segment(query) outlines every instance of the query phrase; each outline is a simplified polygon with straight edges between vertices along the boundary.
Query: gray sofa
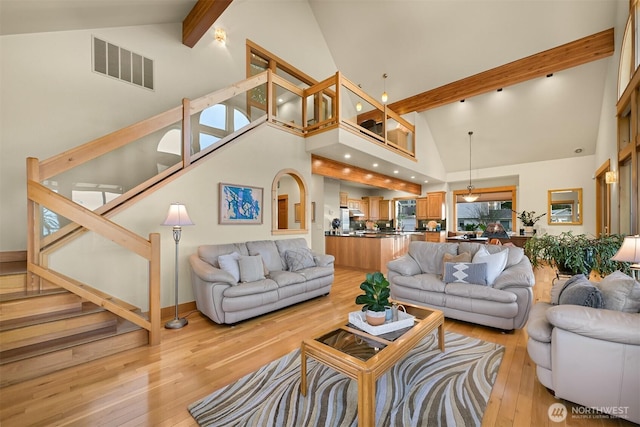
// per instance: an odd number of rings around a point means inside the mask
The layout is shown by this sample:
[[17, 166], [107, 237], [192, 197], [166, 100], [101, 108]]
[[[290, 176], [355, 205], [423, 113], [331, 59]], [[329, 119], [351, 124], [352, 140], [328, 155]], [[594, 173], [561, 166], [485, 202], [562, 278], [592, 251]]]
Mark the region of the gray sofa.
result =
[[[537, 378], [542, 385], [554, 392], [555, 397], [565, 399], [640, 424], [640, 326], [640, 283], [620, 272], [616, 272], [593, 284], [605, 301], [601, 309], [586, 305], [590, 302], [585, 298], [583, 302], [558, 297], [567, 281], [557, 281], [551, 291], [552, 302], [537, 302], [530, 313], [527, 327], [528, 339], [527, 350], [530, 357], [536, 365]], [[580, 287], [587, 289], [584, 283], [576, 283]]]
[[[238, 243], [199, 246], [196, 253], [189, 256], [192, 284], [198, 310], [215, 322], [221, 324], [230, 324], [269, 312], [303, 301], [329, 293], [334, 279], [334, 257], [330, 255], [312, 253], [303, 237], [291, 239], [253, 241]], [[236, 272], [229, 266], [229, 257], [238, 257]], [[255, 268], [256, 257], [261, 261], [260, 268]]]
[[[388, 263], [388, 276], [392, 298], [403, 301], [442, 310], [447, 317], [506, 330], [521, 329], [525, 324], [532, 305], [533, 297], [532, 287], [535, 281], [532, 267], [522, 248], [513, 246], [491, 245], [470, 242], [450, 243], [436, 243], [415, 241], [410, 243], [408, 253], [401, 257]], [[452, 258], [464, 253], [469, 254], [472, 260], [481, 247], [491, 255], [504, 251], [509, 251], [490, 258], [500, 257], [504, 263], [503, 269], [497, 270], [492, 267], [496, 276], [489, 285], [482, 285], [455, 280], [444, 281], [445, 257]], [[455, 264], [451, 262], [450, 269]]]

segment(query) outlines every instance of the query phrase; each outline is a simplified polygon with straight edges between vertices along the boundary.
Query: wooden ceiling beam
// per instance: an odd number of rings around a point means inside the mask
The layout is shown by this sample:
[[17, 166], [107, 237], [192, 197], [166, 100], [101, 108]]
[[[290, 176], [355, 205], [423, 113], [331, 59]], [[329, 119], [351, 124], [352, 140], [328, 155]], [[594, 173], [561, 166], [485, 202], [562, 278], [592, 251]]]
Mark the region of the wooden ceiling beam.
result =
[[574, 41], [471, 76], [390, 104], [389, 108], [400, 115], [412, 112], [420, 112], [519, 83], [594, 61], [610, 56], [614, 53], [614, 29], [612, 28]]
[[199, 0], [197, 2], [182, 23], [182, 40], [183, 44], [191, 48], [202, 38], [224, 11], [232, 2], [232, 0]]
[[413, 194], [419, 195], [423, 192], [421, 184], [406, 181], [370, 171], [359, 167], [343, 163], [315, 155], [312, 155], [312, 173], [340, 180], [349, 181], [385, 189], [404, 191]]

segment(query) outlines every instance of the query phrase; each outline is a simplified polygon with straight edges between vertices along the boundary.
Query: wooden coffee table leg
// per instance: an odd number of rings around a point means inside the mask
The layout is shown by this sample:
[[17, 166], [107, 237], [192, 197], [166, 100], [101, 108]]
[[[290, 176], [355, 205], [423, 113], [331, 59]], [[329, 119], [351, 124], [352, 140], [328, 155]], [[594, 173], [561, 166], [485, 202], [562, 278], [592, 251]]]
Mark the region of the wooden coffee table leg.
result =
[[445, 339], [444, 335], [445, 333], [444, 329], [444, 325], [443, 323], [439, 325], [438, 330], [438, 335], [439, 347], [443, 353], [445, 350]]
[[358, 372], [358, 426], [363, 427], [373, 427], [375, 424], [375, 406], [376, 380], [372, 372]]
[[307, 383], [306, 360], [307, 359], [305, 346], [304, 341], [301, 345], [301, 351], [300, 355], [301, 361], [301, 378], [300, 391], [303, 396], [306, 396], [307, 387]]

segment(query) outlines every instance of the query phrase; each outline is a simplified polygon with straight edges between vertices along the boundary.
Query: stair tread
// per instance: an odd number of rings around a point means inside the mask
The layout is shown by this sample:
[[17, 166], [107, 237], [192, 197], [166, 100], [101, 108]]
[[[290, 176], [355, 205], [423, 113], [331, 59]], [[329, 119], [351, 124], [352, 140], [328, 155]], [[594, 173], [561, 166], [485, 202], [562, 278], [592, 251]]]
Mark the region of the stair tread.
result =
[[23, 291], [7, 293], [0, 295], [0, 302], [6, 302], [24, 299], [29, 298], [34, 298], [42, 296], [59, 294], [66, 293], [70, 292], [62, 288], [57, 288], [55, 289], [46, 289], [38, 291]]
[[47, 313], [39, 315], [35, 315], [23, 318], [10, 319], [2, 322], [0, 322], [0, 331], [6, 331], [34, 325], [57, 321], [74, 317], [106, 311], [104, 308], [87, 301], [82, 303], [82, 307], [81, 311], [63, 312], [57, 312]]
[[65, 337], [15, 349], [5, 351], [0, 353], [0, 366], [29, 358], [35, 357], [78, 346], [107, 338], [116, 336], [137, 330], [142, 329], [138, 326], [130, 322], [120, 318], [115, 327], [108, 326], [92, 331]]
[[19, 274], [23, 274], [27, 272], [26, 261], [11, 261], [7, 262], [0, 262], [0, 276], [7, 275]]

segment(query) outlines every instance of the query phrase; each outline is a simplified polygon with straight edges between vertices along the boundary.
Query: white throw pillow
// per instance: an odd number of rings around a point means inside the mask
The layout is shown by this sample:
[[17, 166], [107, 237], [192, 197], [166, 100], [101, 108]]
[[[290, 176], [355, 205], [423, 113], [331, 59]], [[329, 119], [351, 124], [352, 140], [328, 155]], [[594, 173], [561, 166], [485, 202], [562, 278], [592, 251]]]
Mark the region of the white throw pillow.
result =
[[232, 252], [234, 253], [218, 256], [218, 262], [221, 269], [227, 272], [233, 276], [236, 282], [240, 282], [240, 270], [238, 261], [241, 255], [237, 252]]
[[472, 262], [475, 263], [487, 263], [487, 278], [486, 276], [487, 285], [491, 286], [504, 269], [506, 265], [508, 257], [508, 251], [503, 250], [494, 254], [490, 254], [485, 247], [481, 247], [474, 256]]
[[264, 267], [261, 255], [256, 255], [254, 256], [240, 256], [238, 263], [240, 271], [240, 282], [252, 282], [265, 279], [264, 271]]

